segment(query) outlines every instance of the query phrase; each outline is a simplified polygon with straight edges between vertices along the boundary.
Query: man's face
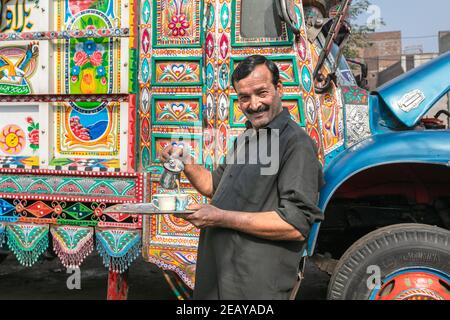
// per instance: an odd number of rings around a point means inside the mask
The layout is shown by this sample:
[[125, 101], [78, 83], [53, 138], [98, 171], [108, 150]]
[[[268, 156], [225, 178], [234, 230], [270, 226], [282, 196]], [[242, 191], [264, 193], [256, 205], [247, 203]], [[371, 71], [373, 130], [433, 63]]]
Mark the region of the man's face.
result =
[[269, 69], [264, 64], [258, 66], [245, 78], [235, 83], [235, 88], [238, 95], [238, 102], [239, 108], [245, 115], [255, 129], [262, 128], [271, 122], [282, 110], [281, 98], [283, 85], [279, 82], [275, 87], [272, 81], [272, 75]]

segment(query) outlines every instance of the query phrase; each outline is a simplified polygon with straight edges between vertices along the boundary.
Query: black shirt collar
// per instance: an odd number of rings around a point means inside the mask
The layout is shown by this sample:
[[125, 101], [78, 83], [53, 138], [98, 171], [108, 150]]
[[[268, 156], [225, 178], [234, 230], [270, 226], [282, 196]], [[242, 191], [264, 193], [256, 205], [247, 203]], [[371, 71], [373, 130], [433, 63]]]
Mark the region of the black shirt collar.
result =
[[[290, 114], [288, 109], [283, 107], [283, 111], [279, 114], [267, 125], [263, 128], [276, 129], [277, 129], [281, 131], [285, 127], [287, 123], [290, 118]], [[245, 124], [247, 130], [253, 128], [250, 121], [247, 120]]]

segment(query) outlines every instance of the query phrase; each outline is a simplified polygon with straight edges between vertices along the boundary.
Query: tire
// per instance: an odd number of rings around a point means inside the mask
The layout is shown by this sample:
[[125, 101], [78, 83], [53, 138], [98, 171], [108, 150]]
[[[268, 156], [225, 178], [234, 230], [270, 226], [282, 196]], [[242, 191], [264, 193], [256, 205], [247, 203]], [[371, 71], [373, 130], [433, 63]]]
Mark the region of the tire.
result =
[[[450, 294], [449, 276], [450, 272], [450, 231], [432, 226], [420, 224], [400, 224], [381, 228], [366, 235], [354, 243], [344, 254], [337, 265], [331, 278], [328, 290], [328, 299], [337, 300], [359, 300], [382, 299], [388, 300], [395, 299], [425, 299], [440, 298], [447, 299]], [[425, 277], [426, 283], [430, 283], [432, 287], [425, 289], [417, 285], [416, 280], [423, 281]], [[379, 287], [370, 286], [374, 278], [374, 269], [379, 275]]]

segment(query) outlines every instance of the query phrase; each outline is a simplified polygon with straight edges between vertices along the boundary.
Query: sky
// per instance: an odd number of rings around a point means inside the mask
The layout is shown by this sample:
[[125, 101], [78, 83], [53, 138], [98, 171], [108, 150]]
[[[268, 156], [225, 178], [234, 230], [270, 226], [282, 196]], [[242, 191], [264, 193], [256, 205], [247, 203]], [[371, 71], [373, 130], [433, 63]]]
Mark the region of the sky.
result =
[[361, 15], [358, 21], [360, 24], [372, 20], [371, 18], [379, 14], [386, 24], [376, 29], [377, 32], [392, 31], [402, 31], [402, 43], [404, 50], [406, 46], [423, 45], [423, 52], [438, 52], [438, 31], [450, 30], [450, 0], [369, 0], [375, 6], [371, 12]]

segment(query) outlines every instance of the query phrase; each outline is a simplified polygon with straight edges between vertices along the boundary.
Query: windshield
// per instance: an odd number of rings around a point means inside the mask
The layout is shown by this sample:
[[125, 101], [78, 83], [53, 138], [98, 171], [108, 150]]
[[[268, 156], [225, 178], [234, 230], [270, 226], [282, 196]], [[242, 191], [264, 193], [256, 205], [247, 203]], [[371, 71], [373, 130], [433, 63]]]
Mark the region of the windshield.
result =
[[[353, 86], [357, 85], [357, 83], [351, 70], [351, 69], [343, 55], [341, 55], [340, 63], [339, 63], [336, 74], [338, 84], [344, 86]], [[337, 44], [333, 43], [331, 52], [330, 53], [325, 61], [325, 65], [328, 70], [331, 70], [334, 65], [336, 58], [338, 54], [339, 48]], [[321, 33], [317, 38], [316, 42], [316, 46], [315, 46], [317, 54], [319, 55], [324, 45], [325, 41], [325, 37]]]

